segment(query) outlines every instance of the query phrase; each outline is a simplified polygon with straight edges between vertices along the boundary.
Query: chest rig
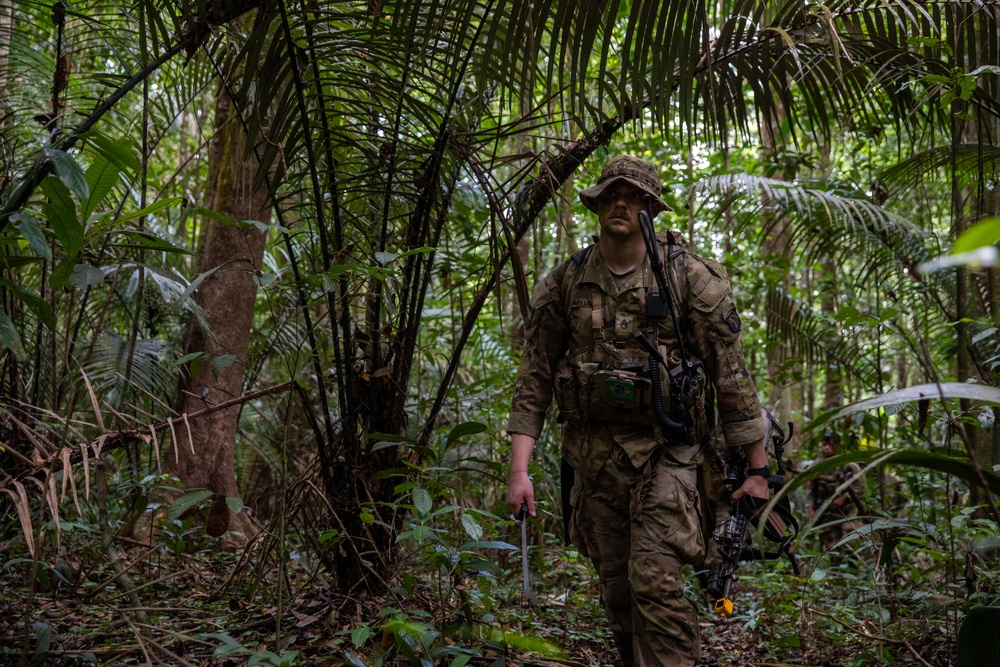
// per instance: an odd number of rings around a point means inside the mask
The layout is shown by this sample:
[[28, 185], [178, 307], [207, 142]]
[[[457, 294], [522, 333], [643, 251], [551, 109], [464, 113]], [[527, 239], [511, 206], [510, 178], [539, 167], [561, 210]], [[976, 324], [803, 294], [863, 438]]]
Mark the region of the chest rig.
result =
[[[570, 337], [568, 348], [555, 373], [555, 393], [561, 421], [580, 422], [596, 421], [632, 426], [659, 426], [669, 440], [688, 440], [695, 430], [691, 407], [698, 402], [698, 412], [704, 414], [705, 373], [699, 361], [687, 363], [684, 329], [663, 270], [663, 257], [685, 274], [686, 251], [671, 235], [662, 233], [657, 237], [651, 235], [647, 243], [647, 257], [637, 272], [618, 285], [600, 266], [601, 259], [592, 255], [594, 246], [578, 251], [567, 264], [561, 286]], [[614, 306], [606, 310], [607, 299], [613, 299]], [[668, 294], [666, 306], [660, 294]], [[663, 275], [662, 285], [656, 274]]]

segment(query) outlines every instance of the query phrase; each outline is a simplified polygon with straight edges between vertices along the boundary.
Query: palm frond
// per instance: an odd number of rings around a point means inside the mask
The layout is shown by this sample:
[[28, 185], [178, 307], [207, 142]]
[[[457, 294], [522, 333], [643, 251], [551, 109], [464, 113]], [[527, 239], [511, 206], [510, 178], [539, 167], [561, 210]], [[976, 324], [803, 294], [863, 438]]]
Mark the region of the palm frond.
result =
[[860, 335], [859, 327], [846, 330], [833, 321], [812, 309], [809, 305], [798, 300], [781, 288], [775, 288], [767, 293], [765, 307], [768, 313], [767, 330], [769, 349], [776, 350], [780, 361], [790, 358], [802, 359], [810, 363], [821, 365], [837, 364], [846, 372], [855, 377], [868, 389], [874, 389], [878, 370], [870, 361], [869, 341], [867, 336]]
[[[846, 259], [858, 256], [862, 252], [890, 261], [902, 270], [910, 270], [932, 255], [926, 247], [928, 235], [911, 222], [879, 206], [866, 197], [855, 192], [826, 189], [748, 174], [733, 174], [709, 177], [696, 184], [696, 188], [707, 194], [723, 195], [728, 203], [753, 201], [766, 208], [773, 218], [790, 215], [795, 223], [793, 242], [808, 262], [823, 257]], [[770, 230], [766, 228], [761, 231], [765, 234]]]
[[[952, 167], [962, 183], [975, 183], [982, 178], [992, 178], [1000, 167], [1000, 146], [982, 143], [951, 146], [940, 146], [919, 152], [902, 160], [879, 174], [878, 181], [885, 188], [887, 197], [902, 197], [930, 181], [949, 180]], [[952, 187], [949, 181], [947, 188]]]
[[[117, 405], [123, 396], [125, 371], [129, 352], [128, 339], [113, 333], [109, 333], [99, 338], [92, 357], [83, 367], [95, 390], [112, 405]], [[153, 339], [136, 340], [132, 364], [131, 383], [143, 391], [163, 399], [169, 397], [176, 388], [177, 380], [177, 370], [168, 354], [168, 346], [161, 341]]]

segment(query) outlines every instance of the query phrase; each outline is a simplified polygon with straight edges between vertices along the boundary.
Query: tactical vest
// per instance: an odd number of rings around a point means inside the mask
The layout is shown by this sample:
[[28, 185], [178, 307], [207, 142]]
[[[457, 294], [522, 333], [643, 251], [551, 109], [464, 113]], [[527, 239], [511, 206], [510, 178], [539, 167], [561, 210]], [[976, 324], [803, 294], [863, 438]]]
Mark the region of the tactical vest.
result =
[[[653, 411], [653, 388], [647, 371], [649, 356], [636, 339], [635, 332], [641, 330], [649, 340], [654, 340], [669, 367], [660, 366], [664, 406], [671, 417], [678, 420], [683, 417], [678, 410], [679, 397], [671, 395], [669, 378], [682, 370], [678, 337], [670, 316], [660, 319], [655, 333], [646, 314], [646, 291], [657, 290], [655, 278], [646, 258], [636, 273], [624, 279], [620, 289], [608, 272], [596, 270], [602, 261], [593, 252], [594, 246], [589, 246], [565, 262], [563, 274], [558, 284], [570, 334], [568, 349], [555, 370], [554, 391], [562, 422], [608, 422], [634, 426], [654, 426], [658, 421]], [[676, 235], [669, 244], [665, 231], [657, 235], [658, 246], [665, 264], [682, 335], [688, 336], [686, 311], [688, 254]], [[715, 400], [703, 370], [694, 394], [684, 397], [690, 429], [687, 439], [689, 444], [700, 443], [714, 426], [714, 411], [706, 408]], [[692, 346], [686, 345], [690, 358]]]

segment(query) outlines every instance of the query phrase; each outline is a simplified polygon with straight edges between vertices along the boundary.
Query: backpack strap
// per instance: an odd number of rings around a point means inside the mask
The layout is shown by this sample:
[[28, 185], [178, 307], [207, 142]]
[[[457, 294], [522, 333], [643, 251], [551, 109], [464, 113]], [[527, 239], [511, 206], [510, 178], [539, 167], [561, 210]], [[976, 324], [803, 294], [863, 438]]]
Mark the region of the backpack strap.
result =
[[587, 258], [595, 246], [593, 245], [589, 245], [584, 248], [576, 252], [571, 255], [571, 259], [577, 267], [581, 266]]
[[[595, 247], [594, 243], [572, 254], [567, 264], [567, 270], [563, 275], [563, 303], [569, 303], [569, 291], [575, 285], [575, 273], [587, 260]], [[604, 340], [603, 303], [601, 290], [595, 287], [591, 291], [591, 302], [592, 314], [591, 318], [592, 328], [592, 338], [596, 344]], [[574, 275], [567, 284], [566, 277], [571, 271]]]

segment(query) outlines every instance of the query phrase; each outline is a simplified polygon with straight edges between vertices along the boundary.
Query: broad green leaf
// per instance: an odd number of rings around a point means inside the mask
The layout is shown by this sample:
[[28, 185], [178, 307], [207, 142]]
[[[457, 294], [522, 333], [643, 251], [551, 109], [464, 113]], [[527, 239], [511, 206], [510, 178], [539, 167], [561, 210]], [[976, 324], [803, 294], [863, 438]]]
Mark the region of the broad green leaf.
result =
[[380, 441], [371, 446], [370, 451], [375, 452], [384, 449], [396, 446], [401, 446], [406, 447], [411, 446], [407, 443], [402, 441]]
[[89, 198], [90, 190], [85, 173], [81, 167], [72, 156], [61, 150], [48, 148], [44, 151], [51, 161], [57, 176], [66, 186], [70, 190], [76, 194], [80, 201], [84, 201]]
[[250, 651], [234, 638], [225, 633], [213, 633], [205, 637], [218, 639], [221, 643], [215, 650], [213, 654], [215, 658], [225, 657], [237, 654], [249, 653]]
[[529, 652], [552, 658], [559, 658], [565, 656], [565, 651], [560, 647], [554, 643], [540, 637], [532, 635], [527, 635], [516, 632], [503, 632], [502, 639], [518, 652], [524, 653]]
[[239, 513], [243, 511], [244, 507], [244, 503], [240, 497], [226, 497], [225, 501], [230, 511], [234, 513]]
[[482, 527], [471, 514], [466, 513], [462, 515], [461, 521], [464, 529], [471, 540], [478, 542], [482, 537], [484, 532]]
[[191, 255], [196, 255], [193, 251], [183, 247], [177, 246], [148, 232], [144, 232], [135, 230], [116, 230], [115, 233], [120, 234], [135, 242], [123, 246], [132, 249], [144, 250]]
[[203, 207], [190, 207], [188, 211], [232, 227], [239, 228], [243, 225], [240, 221], [217, 212]]
[[13, 353], [18, 360], [23, 361], [27, 356], [16, 327], [10, 317], [5, 313], [0, 312], [0, 345]]
[[269, 286], [274, 283], [277, 279], [277, 275], [270, 273], [265, 273], [259, 275], [255, 274], [253, 277], [254, 281], [259, 287], [264, 288]]
[[101, 154], [90, 165], [85, 173], [90, 192], [89, 196], [81, 201], [81, 219], [86, 222], [99, 204], [120, 180], [120, 170]]
[[[137, 263], [128, 266], [143, 267], [145, 270], [146, 278], [153, 281], [165, 302], [170, 303], [185, 301], [187, 291], [189, 286], [186, 280], [178, 273], [168, 268], [147, 263]], [[139, 286], [137, 272], [130, 277], [130, 290], [132, 286], [132, 280], [135, 280], [135, 287]]]
[[430, 526], [422, 525], [418, 525], [413, 529], [399, 533], [396, 538], [396, 543], [398, 543], [408, 539], [420, 544], [430, 535], [431, 531]]
[[436, 251], [436, 247], [425, 246], [421, 246], [423, 247], [414, 248], [397, 255], [395, 259], [402, 259], [417, 254], [427, 254], [432, 253]]
[[48, 302], [20, 286], [6, 279], [0, 279], [0, 285], [10, 290], [50, 329], [55, 330], [56, 324], [56, 320], [54, 315]]
[[50, 626], [43, 622], [35, 621], [34, 626], [37, 638], [35, 652], [36, 664], [44, 664], [47, 659], [47, 655], [50, 649], [52, 634], [52, 630]]
[[[989, 470], [979, 468], [967, 459], [954, 457], [916, 449], [872, 449], [839, 454], [818, 462], [790, 479], [764, 510], [765, 514], [771, 511], [780, 498], [793, 494], [796, 489], [803, 488], [818, 477], [843, 468], [847, 463], [857, 463], [863, 466], [861, 476], [882, 465], [889, 464], [922, 468], [956, 476], [971, 486], [981, 486], [980, 475], [993, 494], [1000, 493], [1000, 476]], [[820, 506], [812, 519], [802, 527], [803, 532], [809, 530], [825, 508]], [[842, 486], [850, 485], [850, 480], [846, 480]]]
[[968, 76], [975, 77], [984, 72], [988, 72], [994, 74], [1000, 74], [1000, 67], [992, 65], [983, 65], [970, 72], [969, 72]]
[[952, 248], [951, 254], [954, 255], [972, 251], [981, 247], [993, 245], [1000, 241], [1000, 218], [992, 218], [978, 222], [963, 232], [956, 240]]
[[833, 411], [821, 414], [809, 427], [815, 429], [832, 420], [856, 413], [897, 404], [922, 400], [951, 399], [970, 399], [1000, 405], [1000, 388], [978, 384], [950, 382], [938, 384], [927, 384], [917, 385], [885, 393]]
[[118, 218], [115, 223], [122, 223], [145, 216], [160, 210], [179, 203], [183, 201], [179, 196], [162, 199], [139, 210]]
[[215, 356], [211, 362], [212, 367], [216, 377], [225, 369], [232, 365], [237, 359], [236, 355], [230, 354]]
[[514, 551], [519, 551], [519, 547], [502, 541], [484, 541], [482, 542], [475, 542], [464, 545], [468, 548], [492, 549]]
[[33, 264], [38, 264], [45, 261], [44, 258], [36, 256], [19, 256], [15, 255], [7, 256], [0, 255], [0, 269], [13, 269]]
[[54, 268], [48, 279], [49, 286], [53, 291], [71, 287], [71, 279], [75, 270], [75, 264], [71, 258], [67, 257], [58, 263]]
[[199, 275], [190, 283], [182, 296], [182, 300], [187, 300], [195, 291], [202, 282], [216, 272], [225, 267], [229, 263], [226, 263], [209, 270]]
[[213, 492], [207, 489], [201, 489], [192, 491], [181, 496], [170, 505], [167, 514], [168, 519], [172, 521], [177, 519], [188, 509], [201, 503], [214, 495]]
[[448, 434], [446, 442], [446, 448], [450, 448], [454, 443], [458, 439], [466, 436], [485, 432], [487, 428], [486, 425], [478, 422], [465, 422], [453, 428]]
[[176, 366], [180, 366], [202, 356], [205, 353], [200, 351], [187, 354], [183, 356], [173, 363]]
[[52, 260], [52, 254], [41, 223], [31, 216], [24, 213], [18, 213], [9, 217], [21, 234], [38, 254], [46, 259]]
[[57, 178], [50, 176], [42, 180], [41, 189], [50, 200], [43, 205], [43, 210], [57, 238], [70, 257], [74, 257], [83, 246], [84, 230], [82, 224], [77, 217], [75, 205], [70, 195], [69, 189]]
[[76, 264], [73, 268], [73, 272], [70, 277], [70, 281], [77, 289], [83, 289], [103, 283], [106, 275], [105, 270], [101, 268], [83, 264]]
[[141, 162], [135, 153], [135, 144], [131, 139], [123, 138], [114, 141], [94, 129], [82, 135], [91, 147], [116, 166], [122, 171], [127, 171], [137, 175], [142, 169]]
[[373, 452], [395, 446], [410, 447], [414, 445], [416, 441], [412, 438], [404, 435], [397, 435], [375, 432], [368, 434], [368, 438], [370, 445], [370, 451]]
[[415, 488], [412, 493], [414, 505], [421, 515], [426, 515], [430, 513], [433, 506], [433, 502], [430, 494], [425, 490], [421, 488]]
[[318, 537], [318, 541], [321, 545], [325, 544], [331, 540], [340, 537], [341, 533], [338, 529], [330, 529], [322, 532]]
[[64, 210], [47, 203], [43, 205], [43, 209], [57, 238], [70, 258], [75, 257], [83, 247], [83, 227], [76, 218], [64, 215]]
[[371, 629], [367, 624], [354, 628], [351, 632], [351, 640], [353, 645], [357, 648], [359, 648], [371, 637], [372, 633]]

